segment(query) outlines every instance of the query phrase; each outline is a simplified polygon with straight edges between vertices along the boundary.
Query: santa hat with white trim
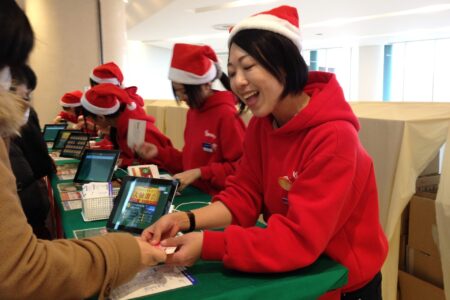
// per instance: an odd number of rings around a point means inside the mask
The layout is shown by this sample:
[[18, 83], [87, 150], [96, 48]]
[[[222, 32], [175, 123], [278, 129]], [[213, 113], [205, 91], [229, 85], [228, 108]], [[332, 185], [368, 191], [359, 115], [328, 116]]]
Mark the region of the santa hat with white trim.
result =
[[99, 84], [104, 83], [110, 83], [119, 86], [121, 86], [123, 81], [123, 76], [122, 72], [118, 66], [113, 62], [110, 62], [100, 65], [93, 69], [92, 73], [90, 77], [93, 81]]
[[77, 90], [75, 91], [69, 92], [63, 95], [61, 99], [60, 100], [60, 105], [63, 107], [77, 107], [81, 106], [81, 105], [80, 101], [83, 94], [81, 91]]
[[256, 29], [265, 30], [277, 33], [289, 39], [301, 50], [299, 19], [296, 7], [286, 6], [279, 6], [279, 7], [253, 15], [243, 20], [231, 28], [230, 29], [230, 35], [228, 41], [228, 47], [232, 39], [239, 31], [249, 29]]
[[197, 45], [178, 43], [174, 45], [173, 52], [169, 74], [169, 79], [172, 81], [183, 84], [188, 84], [197, 85], [210, 82], [220, 77], [222, 73], [216, 54], [212, 48], [206, 45], [201, 46]]
[[124, 103], [135, 108], [135, 103], [131, 101], [126, 92], [117, 86], [113, 84], [109, 83], [103, 83], [95, 86], [85, 92], [81, 99], [81, 103], [84, 109], [94, 114], [99, 115], [110, 115], [116, 113], [119, 109], [121, 104]]

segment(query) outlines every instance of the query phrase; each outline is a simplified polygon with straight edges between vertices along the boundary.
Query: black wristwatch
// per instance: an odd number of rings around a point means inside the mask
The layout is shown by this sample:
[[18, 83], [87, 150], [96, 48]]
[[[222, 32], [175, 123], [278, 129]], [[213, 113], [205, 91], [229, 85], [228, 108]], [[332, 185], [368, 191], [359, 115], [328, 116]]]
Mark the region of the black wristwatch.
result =
[[186, 212], [186, 213], [189, 219], [189, 229], [185, 232], [191, 232], [195, 230], [196, 226], [195, 216], [193, 212], [189, 211]]

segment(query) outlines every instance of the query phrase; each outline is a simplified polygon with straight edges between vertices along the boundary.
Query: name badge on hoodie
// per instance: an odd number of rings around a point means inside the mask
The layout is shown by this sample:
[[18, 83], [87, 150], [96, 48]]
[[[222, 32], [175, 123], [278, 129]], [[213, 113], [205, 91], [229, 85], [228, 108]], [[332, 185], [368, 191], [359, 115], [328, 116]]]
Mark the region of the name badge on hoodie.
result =
[[212, 142], [204, 142], [202, 143], [202, 147], [203, 151], [210, 153], [214, 152], [217, 147], [217, 144], [214, 143], [215, 139], [217, 138], [215, 134], [209, 132], [209, 130], [205, 130], [204, 132], [205, 138], [206, 140], [210, 140]]
[[211, 143], [204, 142], [203, 144], [202, 142], [202, 147], [203, 151], [211, 153], [214, 151], [213, 146], [213, 144]]

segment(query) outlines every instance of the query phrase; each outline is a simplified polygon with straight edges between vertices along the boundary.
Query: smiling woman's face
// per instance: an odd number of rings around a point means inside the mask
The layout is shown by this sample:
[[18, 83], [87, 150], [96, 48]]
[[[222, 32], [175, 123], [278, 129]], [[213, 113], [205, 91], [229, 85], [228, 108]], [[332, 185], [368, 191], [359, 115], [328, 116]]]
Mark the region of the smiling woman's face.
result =
[[257, 61], [240, 47], [233, 43], [230, 48], [228, 64], [228, 73], [232, 90], [249, 108], [256, 117], [265, 117], [273, 112], [278, 104], [280, 96], [284, 88], [282, 84]]

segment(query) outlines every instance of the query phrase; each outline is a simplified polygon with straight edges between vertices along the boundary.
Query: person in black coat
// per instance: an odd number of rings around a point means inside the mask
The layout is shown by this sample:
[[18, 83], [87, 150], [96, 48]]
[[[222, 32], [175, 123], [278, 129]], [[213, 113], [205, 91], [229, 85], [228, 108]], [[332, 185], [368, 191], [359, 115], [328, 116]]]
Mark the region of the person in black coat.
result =
[[[23, 117], [28, 119], [26, 123], [21, 129], [20, 135], [11, 140], [9, 153], [12, 169], [16, 179], [17, 188], [21, 203], [29, 224], [32, 226], [34, 232], [38, 238], [47, 239], [51, 239], [50, 231], [46, 225], [46, 220], [50, 209], [49, 197], [47, 187], [43, 178], [47, 176], [50, 178], [55, 172], [54, 164], [51, 158], [48, 154], [47, 146], [42, 135], [37, 112], [30, 106], [29, 113]], [[30, 67], [25, 66], [12, 69], [13, 83], [10, 90], [26, 100], [29, 100], [31, 92], [35, 89], [37, 81], [34, 73]]]

